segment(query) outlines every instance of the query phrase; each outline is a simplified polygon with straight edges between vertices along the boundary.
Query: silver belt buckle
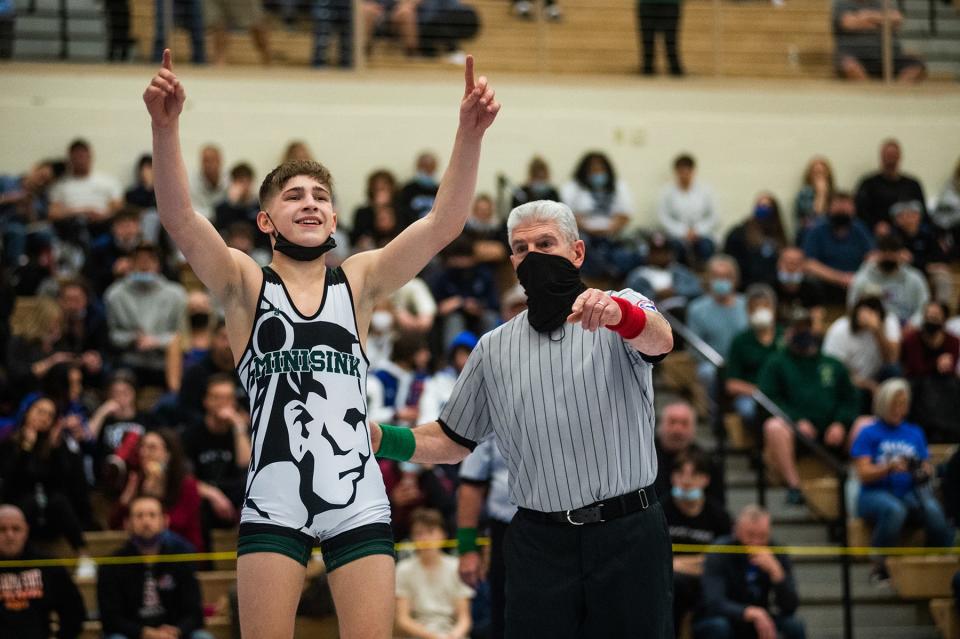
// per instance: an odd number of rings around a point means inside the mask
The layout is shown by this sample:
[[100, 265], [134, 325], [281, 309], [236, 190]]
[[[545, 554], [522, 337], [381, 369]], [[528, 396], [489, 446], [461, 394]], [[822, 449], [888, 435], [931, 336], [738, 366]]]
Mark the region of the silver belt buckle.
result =
[[580, 526], [584, 525], [585, 522], [577, 522], [571, 519], [571, 510], [568, 510], [565, 512], [567, 520], [571, 525]]
[[649, 507], [649, 501], [644, 489], [640, 489], [638, 492], [641, 500], [641, 506], [644, 511]]

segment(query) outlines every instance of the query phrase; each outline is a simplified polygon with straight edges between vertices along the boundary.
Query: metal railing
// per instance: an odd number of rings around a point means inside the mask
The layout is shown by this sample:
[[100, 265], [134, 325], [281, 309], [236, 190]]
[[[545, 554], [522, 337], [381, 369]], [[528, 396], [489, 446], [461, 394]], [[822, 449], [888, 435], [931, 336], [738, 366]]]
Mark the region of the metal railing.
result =
[[[758, 389], [752, 393], [752, 398], [763, 411], [770, 416], [778, 418], [792, 430], [796, 441], [825, 465], [835, 477], [837, 482], [838, 518], [834, 521], [827, 520], [827, 524], [837, 532], [842, 549], [849, 548], [848, 516], [845, 489], [848, 478], [848, 469], [816, 440], [809, 438], [800, 431], [796, 423], [766, 395]], [[673, 329], [697, 355], [713, 366], [716, 371], [716, 382], [711, 390], [714, 408], [711, 412], [712, 427], [716, 436], [719, 453], [724, 459], [729, 452], [726, 445], [727, 438], [723, 415], [727, 400], [723, 381], [725, 377], [725, 362], [722, 356], [669, 311], [664, 311], [664, 315]], [[763, 453], [764, 447], [764, 429], [757, 425], [763, 422], [759, 415], [755, 423], [750, 425], [756, 440], [752, 455], [756, 470], [757, 501], [762, 507], [766, 502], [766, 467]], [[841, 566], [843, 621], [844, 639], [852, 639], [853, 635], [851, 567], [849, 553], [843, 552], [840, 557]]]

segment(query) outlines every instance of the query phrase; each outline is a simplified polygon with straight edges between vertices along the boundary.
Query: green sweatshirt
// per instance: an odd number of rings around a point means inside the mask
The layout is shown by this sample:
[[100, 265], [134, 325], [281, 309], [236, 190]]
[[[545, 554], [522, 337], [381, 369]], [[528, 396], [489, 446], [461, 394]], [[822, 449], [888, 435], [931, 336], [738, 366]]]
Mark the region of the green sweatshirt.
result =
[[820, 354], [814, 357], [798, 357], [786, 348], [770, 356], [759, 375], [759, 388], [793, 420], [807, 419], [822, 433], [832, 422], [839, 422], [848, 428], [858, 415], [859, 397], [845, 367], [839, 360]]

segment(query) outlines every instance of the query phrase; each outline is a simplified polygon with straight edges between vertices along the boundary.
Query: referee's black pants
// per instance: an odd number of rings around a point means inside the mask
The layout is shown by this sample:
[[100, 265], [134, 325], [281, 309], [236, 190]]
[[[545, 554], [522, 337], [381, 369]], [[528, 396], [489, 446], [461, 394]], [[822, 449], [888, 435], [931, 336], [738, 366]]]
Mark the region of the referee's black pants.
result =
[[505, 578], [504, 539], [509, 523], [491, 519], [490, 526], [491, 548], [488, 580], [490, 584], [492, 628], [491, 639], [504, 639], [505, 632], [504, 628], [505, 610]]
[[624, 638], [673, 639], [672, 556], [666, 521], [661, 504], [655, 503], [648, 508], [607, 522], [577, 526], [533, 521], [520, 510], [507, 529], [505, 544], [506, 574], [506, 639], [619, 639]]

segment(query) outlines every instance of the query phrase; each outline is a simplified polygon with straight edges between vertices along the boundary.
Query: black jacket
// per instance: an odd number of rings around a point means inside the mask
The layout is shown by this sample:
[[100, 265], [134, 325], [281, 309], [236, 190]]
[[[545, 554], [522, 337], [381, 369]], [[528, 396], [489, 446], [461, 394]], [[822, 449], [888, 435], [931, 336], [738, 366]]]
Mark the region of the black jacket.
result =
[[[62, 639], [74, 639], [81, 634], [86, 613], [82, 597], [67, 570], [63, 567], [13, 568], [0, 567], [0, 635], [25, 639], [48, 639], [52, 636]], [[28, 548], [18, 557], [2, 557], [6, 560], [31, 560], [45, 558]], [[57, 612], [59, 629], [55, 636], [51, 630], [51, 616], [52, 612]]]
[[[203, 626], [202, 596], [196, 574], [195, 564], [186, 562], [171, 563], [103, 565], [99, 570], [97, 588], [99, 610], [105, 636], [115, 633], [140, 638], [143, 627], [176, 626], [184, 637]], [[160, 555], [189, 553], [194, 551], [187, 541], [173, 533], [167, 532], [161, 544]], [[145, 594], [148, 578], [152, 575], [160, 604], [149, 610], [145, 609]], [[142, 554], [132, 542], [128, 542], [113, 556], [133, 556]]]

